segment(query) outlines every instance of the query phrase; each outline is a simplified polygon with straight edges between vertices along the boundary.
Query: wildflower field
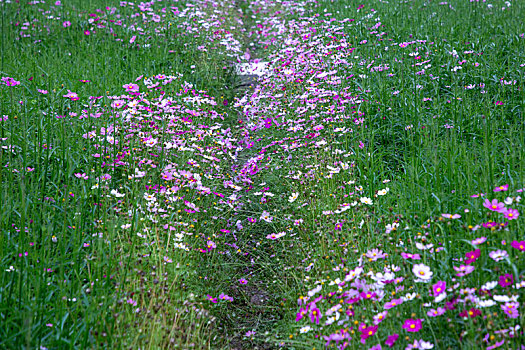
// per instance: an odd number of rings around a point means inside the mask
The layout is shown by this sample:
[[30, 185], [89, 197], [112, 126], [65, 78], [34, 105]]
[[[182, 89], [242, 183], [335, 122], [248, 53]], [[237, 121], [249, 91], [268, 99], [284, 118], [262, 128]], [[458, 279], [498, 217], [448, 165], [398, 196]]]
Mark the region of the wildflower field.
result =
[[525, 2], [517, 0], [159, 0], [143, 1], [91, 0], [0, 0], [0, 199], [0, 349], [497, 349], [525, 349], [523, 298], [525, 288], [525, 110]]

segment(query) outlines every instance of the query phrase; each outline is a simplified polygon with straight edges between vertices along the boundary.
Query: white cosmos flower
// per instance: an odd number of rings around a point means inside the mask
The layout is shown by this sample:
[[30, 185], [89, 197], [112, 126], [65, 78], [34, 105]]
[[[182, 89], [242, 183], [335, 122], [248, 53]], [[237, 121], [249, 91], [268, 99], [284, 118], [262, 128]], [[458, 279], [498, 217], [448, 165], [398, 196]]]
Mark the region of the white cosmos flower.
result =
[[434, 302], [437, 303], [441, 302], [442, 301], [447, 297], [447, 293], [445, 292], [440, 294], [436, 297], [435, 296]]
[[316, 294], [321, 291], [322, 287], [322, 285], [320, 284], [315, 287], [315, 288], [311, 290], [307, 293], [309, 297], [313, 297]]
[[263, 213], [261, 215], [260, 219], [261, 219], [267, 222], [272, 222], [273, 218], [273, 217], [270, 216], [269, 212], [265, 211], [263, 211]]
[[119, 193], [116, 189], [112, 190], [111, 190], [110, 194], [118, 198], [123, 197], [126, 195], [124, 194]]
[[155, 195], [146, 193], [144, 195], [144, 199], [146, 199], [148, 201], [156, 201]]
[[381, 196], [386, 195], [388, 193], [389, 189], [388, 187], [384, 189], [379, 191], [378, 192], [377, 194]]
[[496, 281], [492, 281], [485, 283], [481, 288], [481, 289], [486, 290], [491, 290], [495, 288], [498, 284], [498, 282]]
[[289, 196], [288, 201], [291, 203], [295, 201], [298, 197], [299, 192], [298, 194], [298, 192], [294, 193], [293, 193]]
[[512, 300], [508, 297], [509, 296], [504, 295], [494, 295], [493, 298], [495, 301], [500, 302], [508, 302]]
[[417, 297], [417, 293], [413, 292], [415, 293], [410, 293], [406, 295], [403, 297], [401, 298], [405, 301], [409, 301], [413, 300]]
[[415, 266], [414, 264], [412, 271], [417, 278], [426, 281], [430, 280], [432, 278], [433, 272], [429, 269], [431, 268], [423, 264], [416, 264]]
[[367, 197], [361, 197], [360, 199], [361, 203], [369, 205], [372, 205], [373, 203], [371, 199]]
[[496, 303], [492, 300], [482, 300], [477, 303], [478, 308], [479, 307], [490, 307], [495, 305]]
[[305, 326], [300, 329], [300, 333], [306, 333], [310, 331], [311, 329], [311, 327], [309, 326]]

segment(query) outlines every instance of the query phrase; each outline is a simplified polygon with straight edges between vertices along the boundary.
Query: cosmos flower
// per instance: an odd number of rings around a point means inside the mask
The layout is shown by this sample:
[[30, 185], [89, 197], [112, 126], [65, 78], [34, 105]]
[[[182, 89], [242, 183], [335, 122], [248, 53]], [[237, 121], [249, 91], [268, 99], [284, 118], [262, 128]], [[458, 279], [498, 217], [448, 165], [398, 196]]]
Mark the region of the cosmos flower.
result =
[[130, 83], [122, 86], [125, 90], [126, 88], [126, 92], [138, 92], [139, 90], [139, 86], [136, 84]]
[[370, 327], [365, 327], [362, 329], [361, 330], [361, 339], [365, 340], [372, 336], [377, 332], [378, 328], [378, 326], [368, 326]]
[[393, 334], [389, 336], [388, 336], [386, 341], [385, 342], [386, 345], [390, 347], [393, 347], [399, 337], [399, 334]]
[[263, 212], [260, 217], [263, 220], [269, 223], [272, 222], [273, 219], [267, 211], [263, 211]]
[[310, 319], [312, 323], [320, 324], [319, 323], [319, 321], [322, 316], [321, 312], [315, 305], [311, 308], [310, 313]]
[[516, 240], [511, 243], [511, 245], [512, 247], [520, 251], [525, 251], [525, 241], [516, 241]]
[[288, 201], [291, 203], [295, 201], [298, 197], [299, 193], [297, 192], [295, 193], [293, 193], [289, 196]]
[[375, 315], [374, 315], [373, 319], [374, 325], [377, 325], [383, 321], [386, 317], [388, 313], [388, 311], [384, 311], [379, 313]]
[[498, 202], [498, 200], [497, 199], [493, 199], [491, 202], [489, 199], [485, 199], [484, 203], [483, 201], [483, 206], [488, 209], [497, 212], [502, 212], [504, 209], [505, 211], [505, 204], [502, 202]]
[[431, 309], [427, 312], [427, 316], [431, 317], [435, 317], [443, 315], [446, 311], [446, 309], [442, 307], [438, 307], [437, 309]]
[[510, 208], [509, 208], [504, 211], [502, 211], [502, 212], [507, 220], [514, 220], [518, 218], [519, 217], [519, 213], [518, 210]]
[[420, 254], [414, 254], [402, 252], [401, 255], [403, 258], [404, 259], [420, 260], [421, 258]]
[[477, 317], [477, 316], [481, 315], [481, 311], [480, 310], [475, 308], [472, 308], [468, 310], [465, 310], [459, 314], [460, 317], [473, 318]]
[[466, 264], [470, 264], [476, 261], [480, 256], [480, 249], [476, 249], [476, 250], [466, 253], [465, 255], [467, 259], [465, 262]]
[[514, 282], [513, 276], [510, 274], [504, 274], [506, 275], [499, 276], [499, 280], [498, 282], [501, 287], [507, 287], [513, 284]]
[[475, 245], [479, 245], [484, 243], [485, 241], [486, 243], [487, 238], [485, 237], [480, 237], [478, 238], [477, 238], [471, 241], [472, 244]]
[[508, 184], [504, 184], [506, 185], [499, 186], [493, 189], [495, 190], [492, 191], [496, 192], [498, 192], [507, 191], [509, 187], [509, 185]]
[[402, 327], [404, 329], [408, 332], [418, 332], [422, 327], [422, 320], [420, 319], [406, 319]]
[[519, 317], [519, 313], [518, 309], [519, 307], [519, 302], [506, 302], [505, 304], [500, 306], [500, 307], [505, 314], [510, 318], [514, 319]]
[[413, 266], [412, 271], [417, 278], [424, 281], [429, 281], [432, 277], [433, 273], [430, 269], [430, 267], [429, 267], [424, 264], [417, 264]]
[[404, 300], [400, 298], [398, 299], [394, 299], [389, 302], [387, 302], [384, 306], [385, 309], [388, 310], [400, 305], [404, 302]]
[[438, 282], [432, 286], [433, 296], [436, 297], [441, 294], [446, 292], [446, 282], [444, 281], [440, 281]]
[[475, 267], [471, 265], [462, 265], [458, 267], [454, 266], [453, 269], [457, 272], [456, 276], [461, 277], [462, 277], [471, 273], [475, 270]]
[[366, 253], [366, 257], [370, 259], [371, 261], [375, 261], [379, 259], [384, 259], [387, 255], [381, 250], [376, 249], [372, 249]]
[[492, 251], [489, 253], [489, 257], [493, 259], [494, 261], [498, 262], [506, 258], [508, 258], [509, 254], [505, 251], [501, 250], [497, 249], [499, 250]]

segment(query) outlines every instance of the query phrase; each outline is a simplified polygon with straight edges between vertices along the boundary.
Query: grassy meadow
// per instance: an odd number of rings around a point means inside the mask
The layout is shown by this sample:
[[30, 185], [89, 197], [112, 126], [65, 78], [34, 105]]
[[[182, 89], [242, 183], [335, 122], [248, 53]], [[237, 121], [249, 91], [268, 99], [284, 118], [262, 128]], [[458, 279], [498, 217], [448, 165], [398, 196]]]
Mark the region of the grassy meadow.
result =
[[[161, 0], [146, 2], [106, 0], [28, 1], [0, 0], [1, 21], [0, 104], [0, 349], [78, 349], [94, 348], [187, 349], [524, 349], [522, 301], [525, 288], [525, 243], [523, 218], [525, 181], [525, 22], [525, 4], [519, 1], [407, 0], [320, 1], [220, 0]], [[237, 64], [256, 66], [264, 71], [249, 88], [237, 74]]]

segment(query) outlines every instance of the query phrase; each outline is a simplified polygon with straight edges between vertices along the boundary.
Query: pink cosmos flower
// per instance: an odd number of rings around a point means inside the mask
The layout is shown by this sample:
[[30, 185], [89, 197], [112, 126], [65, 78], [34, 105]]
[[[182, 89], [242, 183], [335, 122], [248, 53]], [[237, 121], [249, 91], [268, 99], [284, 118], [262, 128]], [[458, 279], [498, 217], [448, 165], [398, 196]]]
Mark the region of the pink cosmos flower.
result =
[[366, 253], [366, 257], [372, 260], [373, 261], [375, 261], [379, 259], [384, 259], [387, 255], [380, 250], [376, 249], [372, 249]]
[[498, 202], [498, 200], [496, 199], [494, 199], [491, 201], [487, 199], [485, 199], [484, 203], [483, 201], [483, 206], [488, 209], [493, 211], [500, 212], [504, 211], [505, 209], [505, 204], [502, 202]]
[[453, 267], [456, 272], [459, 272], [455, 275], [458, 277], [462, 277], [471, 273], [475, 270], [475, 267], [471, 265], [462, 265], [458, 267], [455, 266]]
[[62, 25], [63, 25], [64, 28], [70, 27], [71, 26], [71, 22], [69, 21], [64, 21]]
[[514, 319], [519, 317], [519, 313], [518, 309], [519, 305], [519, 302], [507, 302], [503, 305], [501, 305], [501, 308], [506, 315], [511, 318]]
[[474, 318], [482, 314], [480, 310], [475, 308], [471, 308], [470, 310], [465, 310], [458, 315], [461, 317]]
[[504, 339], [500, 341], [495, 343], [495, 344], [486, 348], [486, 350], [492, 350], [496, 348], [501, 347], [505, 342], [505, 340]]
[[509, 208], [502, 212], [507, 220], [514, 220], [518, 218], [519, 217], [519, 213], [518, 210], [510, 208]]
[[408, 332], [418, 332], [422, 327], [422, 320], [420, 319], [406, 319], [402, 327], [404, 329]]
[[229, 301], [231, 301], [229, 302], [233, 301], [233, 297], [231, 297], [223, 293], [222, 292], [219, 296], [219, 299]]
[[116, 100], [112, 102], [111, 105], [112, 108], [120, 108], [126, 105], [126, 101], [122, 100]]
[[510, 185], [506, 184], [501, 186], [496, 187], [493, 191], [495, 192], [499, 192], [506, 191], [508, 190], [509, 186]]
[[432, 309], [427, 312], [427, 316], [432, 317], [437, 317], [444, 314], [446, 311], [446, 309], [442, 307], [438, 307], [437, 309]]
[[126, 92], [138, 92], [139, 90], [139, 86], [136, 84], [130, 83], [122, 86], [125, 90], [126, 88]]
[[404, 259], [420, 260], [421, 258], [420, 254], [414, 254], [402, 252], [401, 255], [403, 258]]
[[403, 299], [399, 298], [400, 299], [394, 299], [389, 302], [387, 302], [384, 306], [385, 309], [388, 310], [393, 308], [397, 306], [402, 304], [404, 302]]
[[471, 241], [472, 244], [475, 245], [479, 245], [484, 243], [487, 239], [486, 237], [480, 237], [478, 238], [477, 238]]
[[307, 316], [308, 310], [308, 308], [302, 308], [302, 306], [296, 316], [296, 322], [297, 322], [302, 319], [306, 314]]
[[383, 311], [374, 316], [373, 319], [374, 325], [377, 325], [383, 321], [386, 317], [388, 313], [388, 311]]
[[72, 101], [76, 101], [80, 99], [79, 98], [77, 94], [78, 93], [73, 92], [72, 93], [69, 89], [68, 92], [65, 96], [64, 94], [63, 97], [68, 98]]

